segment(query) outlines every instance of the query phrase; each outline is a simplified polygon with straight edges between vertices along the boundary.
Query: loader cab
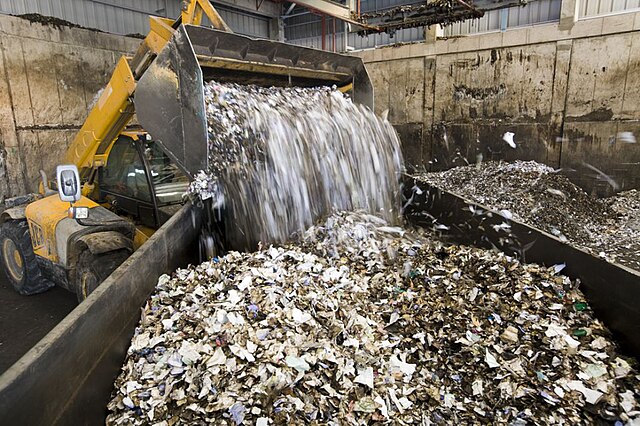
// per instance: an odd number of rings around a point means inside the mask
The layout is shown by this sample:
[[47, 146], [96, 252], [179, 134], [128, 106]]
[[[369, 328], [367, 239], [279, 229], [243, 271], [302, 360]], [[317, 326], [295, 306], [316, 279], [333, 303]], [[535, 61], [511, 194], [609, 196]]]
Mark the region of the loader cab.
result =
[[106, 162], [98, 171], [99, 198], [101, 203], [106, 203], [117, 212], [130, 216], [138, 225], [156, 230], [181, 208], [183, 194], [187, 191], [189, 180], [155, 143], [143, 134], [121, 134], [110, 148]]

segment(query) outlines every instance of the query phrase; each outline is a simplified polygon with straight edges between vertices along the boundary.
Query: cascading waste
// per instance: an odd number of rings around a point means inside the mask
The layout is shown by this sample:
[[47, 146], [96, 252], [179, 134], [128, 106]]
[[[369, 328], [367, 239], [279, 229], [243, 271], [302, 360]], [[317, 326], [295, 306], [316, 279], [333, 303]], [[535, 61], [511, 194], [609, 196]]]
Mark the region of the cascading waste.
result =
[[190, 193], [204, 199], [212, 197], [219, 201], [224, 200], [225, 212], [225, 235], [232, 249], [253, 249], [259, 242], [268, 243], [281, 242], [306, 229], [322, 216], [341, 210], [363, 210], [393, 222], [399, 218], [399, 180], [402, 169], [402, 161], [398, 136], [390, 123], [378, 117], [368, 108], [354, 103], [338, 90], [327, 88], [269, 88], [210, 82], [204, 87], [209, 139], [209, 170], [200, 173], [190, 187]]

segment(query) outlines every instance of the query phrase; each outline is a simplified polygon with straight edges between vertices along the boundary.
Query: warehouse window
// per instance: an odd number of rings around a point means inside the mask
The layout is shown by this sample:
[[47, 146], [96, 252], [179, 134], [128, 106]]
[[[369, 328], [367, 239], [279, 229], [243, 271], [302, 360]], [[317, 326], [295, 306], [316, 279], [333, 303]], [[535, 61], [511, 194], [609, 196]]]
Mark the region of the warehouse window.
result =
[[640, 11], [640, 0], [580, 0], [579, 7], [579, 18], [607, 15], [630, 11]]

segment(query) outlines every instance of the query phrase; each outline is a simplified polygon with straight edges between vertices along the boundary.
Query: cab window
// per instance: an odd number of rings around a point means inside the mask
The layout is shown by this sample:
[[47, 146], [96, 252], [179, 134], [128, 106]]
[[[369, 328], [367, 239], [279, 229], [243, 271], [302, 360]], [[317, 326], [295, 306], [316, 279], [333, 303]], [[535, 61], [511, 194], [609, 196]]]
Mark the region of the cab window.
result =
[[171, 204], [181, 203], [183, 195], [187, 190], [189, 183], [188, 179], [161, 149], [158, 144], [151, 142], [147, 142], [144, 146], [144, 153], [149, 164], [152, 184], [153, 184], [157, 202], [159, 206]]
[[151, 194], [146, 175], [144, 165], [135, 146], [135, 142], [129, 138], [121, 138], [115, 142], [109, 155], [108, 161], [102, 172], [101, 181], [101, 189], [111, 193], [133, 198], [143, 201], [151, 202]]

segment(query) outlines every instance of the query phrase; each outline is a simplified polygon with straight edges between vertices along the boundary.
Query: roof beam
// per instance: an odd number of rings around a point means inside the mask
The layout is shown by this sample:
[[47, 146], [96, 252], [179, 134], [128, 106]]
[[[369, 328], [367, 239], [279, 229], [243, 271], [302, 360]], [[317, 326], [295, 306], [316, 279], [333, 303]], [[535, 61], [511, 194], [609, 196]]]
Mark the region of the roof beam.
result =
[[366, 24], [356, 20], [349, 7], [329, 0], [295, 0], [293, 3], [299, 6], [305, 7], [314, 12], [330, 16], [366, 29], [376, 31], [377, 29], [375, 26]]

